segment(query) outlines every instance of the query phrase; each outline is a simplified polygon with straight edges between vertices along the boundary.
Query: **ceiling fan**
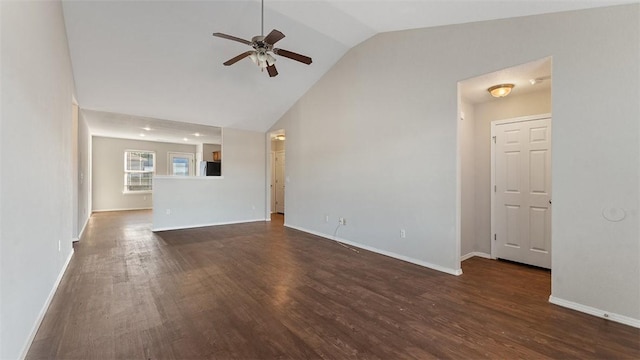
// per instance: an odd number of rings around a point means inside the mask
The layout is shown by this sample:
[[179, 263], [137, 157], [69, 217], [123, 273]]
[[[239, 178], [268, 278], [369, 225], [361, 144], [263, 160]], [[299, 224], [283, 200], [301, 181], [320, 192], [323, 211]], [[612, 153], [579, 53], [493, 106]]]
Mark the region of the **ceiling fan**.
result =
[[274, 64], [276, 60], [272, 54], [281, 56], [304, 63], [308, 65], [312, 63], [312, 58], [286, 50], [273, 47], [274, 44], [286, 36], [282, 33], [274, 28], [265, 38], [264, 33], [264, 0], [261, 0], [261, 35], [253, 37], [251, 41], [222, 33], [213, 33], [214, 36], [242, 43], [251, 46], [253, 49], [236, 56], [223, 63], [225, 66], [229, 66], [248, 56], [256, 65], [262, 69], [266, 68], [269, 76], [273, 77], [279, 74]]

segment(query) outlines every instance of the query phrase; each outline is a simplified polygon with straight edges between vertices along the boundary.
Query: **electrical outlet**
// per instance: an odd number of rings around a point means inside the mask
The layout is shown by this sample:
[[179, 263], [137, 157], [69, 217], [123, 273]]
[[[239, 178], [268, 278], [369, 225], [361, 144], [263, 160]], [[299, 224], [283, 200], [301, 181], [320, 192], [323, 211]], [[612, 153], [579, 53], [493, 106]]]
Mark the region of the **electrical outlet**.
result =
[[339, 224], [341, 225], [345, 225], [347, 224], [346, 219], [341, 217], [340, 219], [339, 217]]
[[406, 238], [406, 233], [405, 229], [400, 229], [400, 237], [402, 238]]
[[325, 223], [328, 223], [329, 221], [329, 215], [325, 215]]
[[58, 250], [60, 253], [61, 249], [61, 242], [59, 239], [58, 244]]
[[146, 200], [147, 198], [146, 194], [144, 197], [143, 195], [143, 200]]
[[171, 213], [171, 209], [166, 209], [166, 215], [170, 215]]

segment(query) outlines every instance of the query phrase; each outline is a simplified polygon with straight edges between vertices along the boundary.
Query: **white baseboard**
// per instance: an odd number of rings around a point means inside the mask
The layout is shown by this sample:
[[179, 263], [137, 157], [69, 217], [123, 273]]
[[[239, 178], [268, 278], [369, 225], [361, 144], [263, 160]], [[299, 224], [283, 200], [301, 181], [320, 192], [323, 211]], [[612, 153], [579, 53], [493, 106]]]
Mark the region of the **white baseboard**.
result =
[[140, 208], [125, 208], [105, 209], [96, 209], [92, 210], [92, 213], [103, 212], [125, 211], [144, 210], [151, 210], [154, 208], [150, 207], [144, 207]]
[[82, 234], [83, 234], [86, 228], [89, 221], [91, 215], [88, 215], [90, 216], [86, 218], [84, 224], [81, 229], [78, 235], [78, 237], [73, 239], [74, 243], [76, 241], [78, 241], [82, 238]]
[[257, 219], [251, 219], [235, 221], [200, 224], [187, 225], [175, 226], [155, 228], [151, 228], [153, 232], [176, 230], [196, 228], [213, 226], [226, 225], [245, 223], [267, 221], [267, 220], [263, 218]]
[[25, 359], [29, 349], [34, 339], [41, 324], [55, 294], [59, 285], [68, 266], [74, 254], [74, 249], [71, 247], [71, 251], [64, 264], [42, 308], [33, 326], [29, 336], [24, 345], [19, 359]]
[[334, 238], [329, 235], [284, 223], [284, 226], [331, 240], [338, 241], [342, 243], [383, 255], [393, 258], [439, 271], [449, 274], [458, 276], [462, 274], [462, 270], [460, 269], [456, 270], [427, 262], [402, 255], [372, 247], [340, 238]]
[[462, 256], [461, 257], [460, 261], [463, 261], [468, 259], [472, 257], [479, 257], [488, 259], [492, 259], [491, 258], [490, 254], [485, 253], [481, 252], [471, 252]]
[[622, 315], [613, 313], [588, 306], [570, 301], [551, 296], [550, 295], [549, 300], [550, 303], [578, 311], [601, 318], [609, 320], [631, 326], [636, 328], [640, 328], [640, 319], [636, 319]]

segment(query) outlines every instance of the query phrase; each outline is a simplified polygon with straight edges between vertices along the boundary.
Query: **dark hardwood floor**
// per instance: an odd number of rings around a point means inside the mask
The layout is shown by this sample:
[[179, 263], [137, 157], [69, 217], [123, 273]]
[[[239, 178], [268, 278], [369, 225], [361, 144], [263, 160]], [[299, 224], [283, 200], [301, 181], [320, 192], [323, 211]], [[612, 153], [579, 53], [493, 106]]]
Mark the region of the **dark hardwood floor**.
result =
[[271, 221], [155, 233], [150, 232], [151, 213], [146, 210], [94, 214], [76, 251], [28, 354], [26, 359], [275, 359], [356, 358], [367, 359], [494, 358], [498, 359], [587, 358], [605, 359], [640, 358], [640, 330], [549, 304], [550, 273], [546, 270], [473, 257], [463, 263], [464, 275], [456, 277], [362, 250], [357, 253], [328, 240], [283, 227], [281, 215]]

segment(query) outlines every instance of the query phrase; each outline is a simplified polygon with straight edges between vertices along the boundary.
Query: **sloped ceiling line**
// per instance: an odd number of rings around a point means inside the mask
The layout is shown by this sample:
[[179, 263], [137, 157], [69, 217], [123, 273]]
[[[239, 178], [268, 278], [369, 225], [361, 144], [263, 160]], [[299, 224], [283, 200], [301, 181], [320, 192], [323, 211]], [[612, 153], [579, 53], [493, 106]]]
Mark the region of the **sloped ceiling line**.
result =
[[412, 1], [321, 0], [311, 1], [265, 1], [265, 31], [276, 28], [287, 36], [278, 43], [279, 47], [312, 56], [313, 64], [309, 66], [279, 57], [277, 63], [279, 76], [270, 78], [249, 60], [226, 67], [221, 63], [243, 51], [242, 44], [215, 38], [210, 34], [220, 32], [249, 39], [260, 32], [260, 6], [257, 0], [235, 1], [63, 1], [63, 8], [79, 102], [81, 108], [198, 124], [261, 131], [265, 131], [275, 122], [349, 50], [377, 33], [570, 10], [627, 3], [634, 1], [444, 1], [434, 0]]

